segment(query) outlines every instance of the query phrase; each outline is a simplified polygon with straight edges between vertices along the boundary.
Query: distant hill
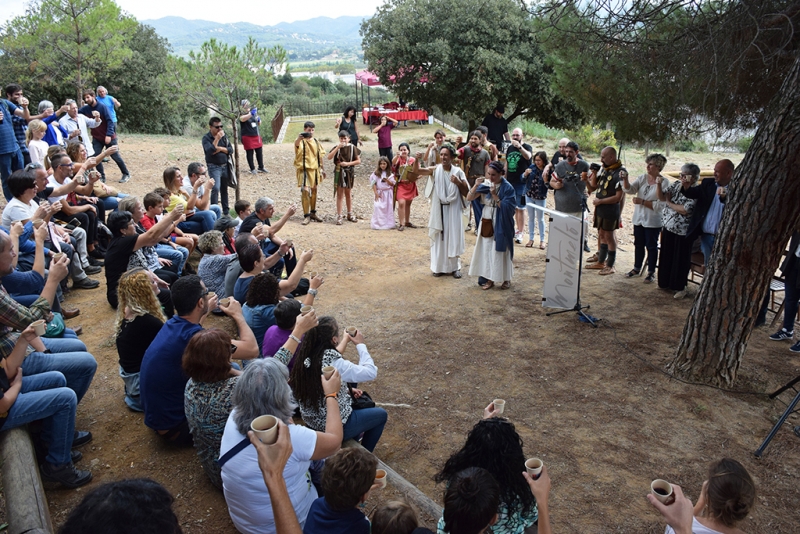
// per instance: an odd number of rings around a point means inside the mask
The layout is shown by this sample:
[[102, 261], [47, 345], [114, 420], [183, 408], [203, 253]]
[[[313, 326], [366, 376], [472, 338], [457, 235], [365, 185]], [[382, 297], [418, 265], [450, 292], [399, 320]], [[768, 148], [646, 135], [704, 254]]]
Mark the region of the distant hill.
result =
[[158, 34], [168, 40], [175, 54], [186, 57], [189, 51], [199, 49], [203, 42], [213, 38], [228, 44], [240, 46], [246, 44], [248, 37], [252, 36], [263, 46], [281, 45], [286, 49], [290, 60], [296, 61], [320, 59], [334, 52], [338, 52], [339, 57], [352, 58], [362, 56], [361, 39], [358, 33], [363, 17], [343, 16], [335, 19], [324, 17], [290, 23], [282, 23], [272, 26], [261, 26], [248, 22], [225, 24], [202, 20], [188, 20], [181, 17], [167, 17], [139, 22], [153, 27]]

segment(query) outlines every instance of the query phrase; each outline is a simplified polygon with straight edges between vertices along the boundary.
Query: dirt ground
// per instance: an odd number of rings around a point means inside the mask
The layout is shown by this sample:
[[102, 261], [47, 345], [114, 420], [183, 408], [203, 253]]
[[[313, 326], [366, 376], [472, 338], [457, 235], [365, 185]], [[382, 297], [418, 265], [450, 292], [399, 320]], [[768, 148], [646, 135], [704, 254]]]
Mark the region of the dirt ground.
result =
[[[368, 228], [373, 205], [367, 179], [377, 160], [377, 145], [370, 135], [354, 191], [359, 222], [336, 226], [331, 182], [322, 185], [318, 210], [326, 222], [303, 227], [297, 214], [280, 233], [294, 239], [299, 249], [314, 248], [312, 267], [327, 277], [315, 305], [321, 313], [335, 316], [341, 326], [356, 325], [366, 334], [368, 346], [380, 370], [377, 380], [364, 386], [378, 402], [409, 404], [410, 408], [388, 408], [389, 422], [375, 455], [439, 503], [443, 489], [431, 480], [494, 397], [507, 399], [506, 414], [522, 436], [526, 455], [543, 457], [552, 477], [551, 515], [556, 533], [661, 533], [665, 526], [644, 498], [652, 478], [663, 478], [681, 485], [693, 500], [697, 498], [710, 461], [726, 456], [741, 460], [757, 482], [757, 507], [741, 528], [746, 532], [793, 533], [800, 522], [800, 440], [785, 425], [760, 461], [752, 455], [784, 407], [762, 396], [800, 374], [800, 359], [788, 351], [788, 344], [768, 341], [771, 327], [754, 331], [735, 388], [761, 394], [736, 394], [673, 381], [660, 371], [673, 355], [692, 300], [678, 301], [639, 278], [624, 279], [633, 262], [629, 201], [620, 241], [617, 276], [599, 277], [591, 271], [583, 279], [583, 300], [602, 321], [598, 330], [579, 322], [572, 312], [547, 318], [541, 304], [545, 251], [516, 247], [514, 280], [511, 290], [482, 291], [466, 273], [476, 237], [467, 233], [464, 279], [431, 277], [426, 229], [376, 232]], [[81, 468], [93, 470], [94, 481], [83, 489], [48, 492], [54, 524], [59, 525], [87, 491], [102, 483], [129, 477], [150, 477], [164, 484], [176, 498], [175, 507], [185, 533], [234, 532], [223, 497], [207, 480], [193, 450], [167, 450], [144, 425], [142, 415], [126, 410], [113, 340], [113, 315], [102, 289], [72, 292], [67, 301], [83, 310], [68, 326], [84, 325], [83, 340], [99, 361], [98, 375], [78, 411], [76, 428], [93, 431], [94, 441], [83, 449]], [[120, 149], [134, 177], [123, 189], [140, 196], [161, 184], [162, 169], [173, 164], [183, 168], [202, 155], [198, 139], [124, 135]], [[278, 213], [299, 200], [292, 164], [292, 146], [265, 146], [265, 163], [270, 175], [243, 176], [242, 196], [253, 201], [262, 194], [276, 199]], [[395, 129], [394, 140], [431, 138], [433, 126]], [[668, 171], [691, 159], [709, 167], [716, 156], [673, 154]], [[420, 197], [412, 205], [412, 223], [427, 226], [428, 202]], [[642, 154], [628, 151], [626, 157], [631, 175], [643, 172]], [[367, 510], [395, 494], [391, 487], [369, 499]], [[319, 136], [334, 139], [332, 124], [318, 125]]]

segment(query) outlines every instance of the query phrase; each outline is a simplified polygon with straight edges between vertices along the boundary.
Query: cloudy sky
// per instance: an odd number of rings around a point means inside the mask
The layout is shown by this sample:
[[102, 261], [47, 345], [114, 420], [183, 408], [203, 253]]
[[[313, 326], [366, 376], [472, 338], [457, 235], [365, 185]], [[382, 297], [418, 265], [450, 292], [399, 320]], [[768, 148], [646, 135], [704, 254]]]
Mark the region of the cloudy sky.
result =
[[[251, 0], [226, 0], [222, 2], [209, 0], [116, 0], [122, 9], [133, 15], [140, 20], [173, 16], [227, 23], [245, 21], [260, 25], [272, 25], [282, 22], [292, 22], [298, 20], [305, 20], [319, 16], [337, 17], [345, 15], [352, 16], [368, 16], [374, 14], [376, 8], [384, 3], [383, 0], [346, 0], [342, 2], [327, 0], [302, 0], [302, 9], [298, 9], [298, 3], [273, 0], [258, 2]], [[24, 0], [0, 0], [0, 21], [5, 22], [9, 19], [24, 14], [28, 2]]]

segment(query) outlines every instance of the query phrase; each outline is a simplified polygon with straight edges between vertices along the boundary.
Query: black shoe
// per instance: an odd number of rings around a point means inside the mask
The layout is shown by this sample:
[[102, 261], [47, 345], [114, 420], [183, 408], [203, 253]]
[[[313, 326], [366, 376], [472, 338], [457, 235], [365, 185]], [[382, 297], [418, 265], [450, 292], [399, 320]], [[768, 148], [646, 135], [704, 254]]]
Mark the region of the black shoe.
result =
[[95, 257], [89, 256], [88, 261], [91, 266], [102, 267], [103, 267], [105, 262], [100, 259], [96, 259]]
[[100, 285], [99, 281], [91, 279], [89, 277], [79, 280], [74, 280], [72, 287], [76, 289], [92, 289], [96, 288]]
[[81, 452], [77, 450], [71, 450], [71, 460], [73, 464], [74, 464], [82, 460], [83, 456]]
[[95, 249], [88, 252], [88, 254], [90, 258], [94, 258], [98, 260], [104, 260], [104, 256], [99, 250], [95, 248]]
[[48, 482], [56, 482], [68, 488], [76, 488], [84, 485], [88, 483], [92, 480], [92, 473], [88, 471], [77, 470], [71, 462], [66, 464], [59, 465], [55, 465], [45, 462], [40, 467], [40, 471], [43, 481]]
[[84, 272], [88, 275], [99, 274], [102, 270], [103, 269], [99, 266], [94, 266], [90, 264], [90, 265], [83, 268]]
[[87, 431], [79, 431], [75, 430], [72, 445], [73, 448], [79, 447], [88, 443], [92, 441], [93, 437], [91, 433]]
[[124, 174], [119, 181], [119, 183], [126, 183], [130, 181], [131, 177], [129, 174]]

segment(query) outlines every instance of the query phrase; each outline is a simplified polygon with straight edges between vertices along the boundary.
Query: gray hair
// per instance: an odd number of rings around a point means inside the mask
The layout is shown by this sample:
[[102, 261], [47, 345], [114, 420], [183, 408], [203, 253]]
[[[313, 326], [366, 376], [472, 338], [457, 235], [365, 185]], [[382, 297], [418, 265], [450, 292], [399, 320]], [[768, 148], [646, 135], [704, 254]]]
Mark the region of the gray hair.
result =
[[210, 230], [200, 235], [197, 247], [203, 254], [208, 254], [213, 253], [213, 251], [223, 244], [222, 233], [217, 230]]
[[272, 415], [288, 424], [297, 407], [292, 397], [291, 389], [288, 384], [289, 374], [288, 368], [276, 358], [264, 358], [250, 361], [234, 387], [231, 398], [232, 407], [235, 411], [234, 419], [237, 429], [241, 434], [246, 436], [253, 419], [262, 415]]
[[65, 101], [65, 105], [69, 105], [76, 104], [77, 106], [77, 102], [73, 99], [68, 99]]
[[256, 212], [262, 211], [266, 209], [271, 206], [275, 206], [275, 201], [268, 197], [260, 197], [255, 203], [254, 208]]
[[46, 109], [50, 108], [54, 108], [54, 105], [51, 101], [47, 100], [43, 100], [39, 102], [38, 107], [38, 113], [43, 113]]
[[24, 169], [24, 170], [28, 171], [32, 171], [41, 169], [44, 170], [45, 168], [43, 164], [38, 162], [36, 163], [32, 162], [32, 163], [27, 164]]
[[663, 169], [667, 162], [667, 158], [659, 153], [653, 153], [646, 157], [645, 162], [649, 164], [650, 163], [655, 164], [658, 168], [660, 173]]
[[699, 166], [693, 163], [685, 163], [681, 168], [681, 173], [686, 174], [690, 174], [695, 179], [699, 178], [700, 170]]

